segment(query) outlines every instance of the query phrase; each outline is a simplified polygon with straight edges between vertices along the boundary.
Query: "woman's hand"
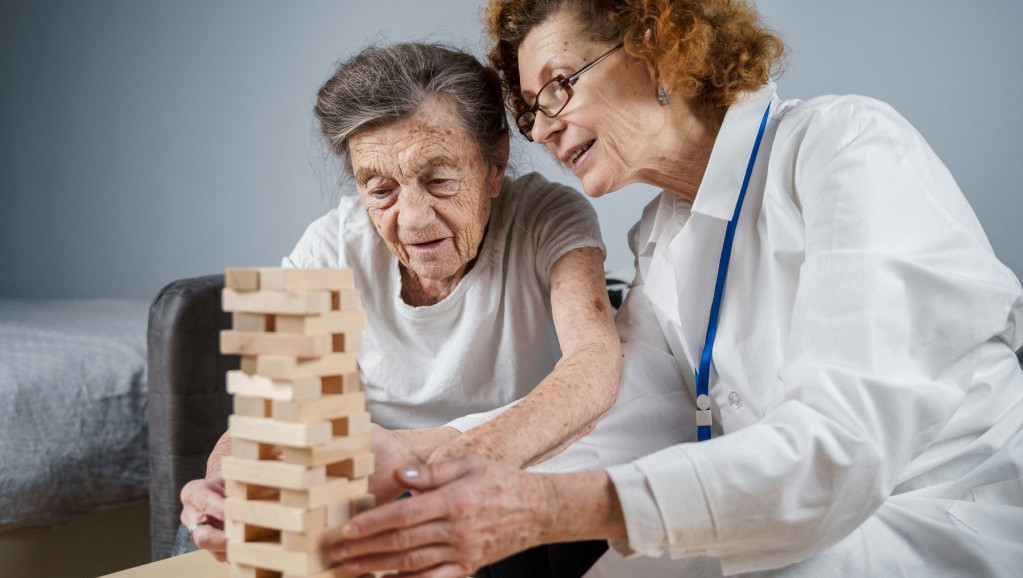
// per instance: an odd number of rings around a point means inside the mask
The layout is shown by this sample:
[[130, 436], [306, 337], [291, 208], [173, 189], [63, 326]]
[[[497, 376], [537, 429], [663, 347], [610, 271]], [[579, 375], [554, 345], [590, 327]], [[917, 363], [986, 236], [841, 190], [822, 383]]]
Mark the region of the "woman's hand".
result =
[[377, 504], [384, 504], [393, 500], [407, 489], [396, 479], [394, 473], [397, 468], [409, 466], [415, 466], [423, 463], [421, 457], [416, 454], [406, 439], [397, 432], [389, 430], [375, 424], [371, 424], [371, 441], [375, 462], [374, 472], [369, 479], [369, 490], [375, 497]]
[[422, 493], [407, 499], [380, 506], [355, 517], [344, 527], [345, 538], [332, 546], [330, 552], [333, 559], [343, 561], [346, 569], [355, 572], [399, 569], [403, 578], [464, 578], [484, 565], [546, 541], [555, 498], [548, 476], [525, 473], [513, 467], [480, 458], [473, 457], [404, 470], [394, 476], [404, 486]]
[[181, 499], [184, 507], [180, 519], [183, 525], [191, 530], [191, 538], [199, 547], [208, 551], [219, 561], [226, 561], [227, 539], [224, 533], [224, 516], [225, 492], [222, 478], [205, 478], [191, 481], [184, 486], [181, 493]]

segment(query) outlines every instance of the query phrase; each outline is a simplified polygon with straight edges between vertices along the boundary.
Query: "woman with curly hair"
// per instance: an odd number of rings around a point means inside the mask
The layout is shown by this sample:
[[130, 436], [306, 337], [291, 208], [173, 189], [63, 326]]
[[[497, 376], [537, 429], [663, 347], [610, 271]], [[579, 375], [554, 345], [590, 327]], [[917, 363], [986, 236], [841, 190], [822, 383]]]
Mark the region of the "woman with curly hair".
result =
[[352, 569], [400, 567], [404, 576], [454, 577], [528, 546], [558, 541], [609, 539], [612, 547], [586, 576], [689, 576], [697, 573], [787, 576], [1011, 576], [1023, 568], [1023, 378], [1015, 352], [1023, 342], [1023, 290], [1014, 274], [996, 258], [980, 225], [949, 172], [916, 130], [887, 105], [864, 97], [830, 96], [803, 101], [779, 99], [770, 79], [780, 65], [784, 47], [748, 4], [737, 0], [491, 0], [488, 12], [492, 62], [502, 74], [509, 106], [522, 136], [544, 146], [579, 178], [586, 194], [595, 198], [639, 181], [664, 188], [629, 235], [638, 273], [617, 320], [623, 344], [638, 340], [660, 348], [678, 366], [677, 386], [688, 393], [692, 409], [677, 417], [695, 425], [696, 438], [623, 465], [578, 474], [527, 474], [484, 460], [456, 460], [398, 473], [403, 483], [421, 494], [354, 518], [334, 552]]

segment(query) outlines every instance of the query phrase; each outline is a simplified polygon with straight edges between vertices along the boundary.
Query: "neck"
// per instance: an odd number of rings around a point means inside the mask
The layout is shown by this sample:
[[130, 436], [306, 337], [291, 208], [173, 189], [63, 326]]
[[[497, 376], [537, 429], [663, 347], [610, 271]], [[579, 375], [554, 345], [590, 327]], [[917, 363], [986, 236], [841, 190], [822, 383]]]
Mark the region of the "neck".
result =
[[474, 259], [453, 275], [440, 280], [433, 280], [421, 277], [414, 271], [399, 264], [402, 286], [401, 297], [406, 304], [416, 307], [433, 305], [443, 300], [453, 292], [461, 280], [475, 262]]
[[650, 155], [650, 166], [639, 172], [640, 179], [644, 182], [682, 196], [690, 201], [694, 200], [704, 176], [716, 138], [724, 118], [725, 110], [712, 108], [687, 101], [673, 111], [664, 131], [656, 142], [655, 154]]

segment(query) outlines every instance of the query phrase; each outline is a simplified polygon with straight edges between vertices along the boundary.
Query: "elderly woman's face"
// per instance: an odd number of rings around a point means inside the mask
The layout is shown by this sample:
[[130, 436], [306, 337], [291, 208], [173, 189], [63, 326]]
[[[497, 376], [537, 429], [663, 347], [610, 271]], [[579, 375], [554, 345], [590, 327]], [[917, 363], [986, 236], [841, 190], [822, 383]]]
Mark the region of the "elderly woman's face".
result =
[[446, 98], [433, 98], [421, 107], [413, 116], [379, 128], [357, 133], [349, 141], [352, 163], [358, 192], [377, 231], [402, 264], [422, 278], [440, 280], [463, 274], [468, 263], [476, 257], [490, 215], [491, 199], [499, 194], [503, 170], [489, 166], [480, 155], [475, 144], [459, 122], [454, 104]]
[[[620, 50], [580, 76], [573, 88], [575, 94], [561, 113], [552, 119], [538, 112], [532, 133], [534, 141], [543, 144], [580, 179], [587, 196], [598, 197], [631, 182], [643, 181], [639, 171], [643, 171], [652, 135], [666, 124], [666, 112], [656, 101], [657, 89], [652, 72], [644, 63]], [[533, 28], [519, 46], [518, 59], [522, 97], [531, 105], [542, 86], [557, 75], [567, 77], [615, 46], [614, 42], [602, 42], [591, 39], [571, 13], [562, 11]]]

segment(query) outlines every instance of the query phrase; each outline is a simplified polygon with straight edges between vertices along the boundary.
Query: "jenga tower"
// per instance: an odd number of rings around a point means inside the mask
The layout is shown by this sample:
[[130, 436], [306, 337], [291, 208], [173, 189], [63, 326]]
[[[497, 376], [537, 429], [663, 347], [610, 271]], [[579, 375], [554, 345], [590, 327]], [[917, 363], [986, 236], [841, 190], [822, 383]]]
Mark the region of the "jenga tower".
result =
[[221, 352], [242, 355], [241, 369], [227, 374], [227, 390], [234, 395], [234, 411], [229, 423], [233, 452], [222, 463], [226, 489], [225, 522], [231, 578], [346, 578], [351, 575], [331, 566], [325, 546], [340, 535], [340, 526], [354, 514], [373, 505], [373, 496], [367, 493], [368, 479], [374, 466], [364, 394], [360, 391], [356, 355], [361, 343], [360, 334], [366, 322], [350, 269], [311, 269], [250, 268], [226, 270], [223, 309], [233, 313], [233, 329], [221, 333]]

